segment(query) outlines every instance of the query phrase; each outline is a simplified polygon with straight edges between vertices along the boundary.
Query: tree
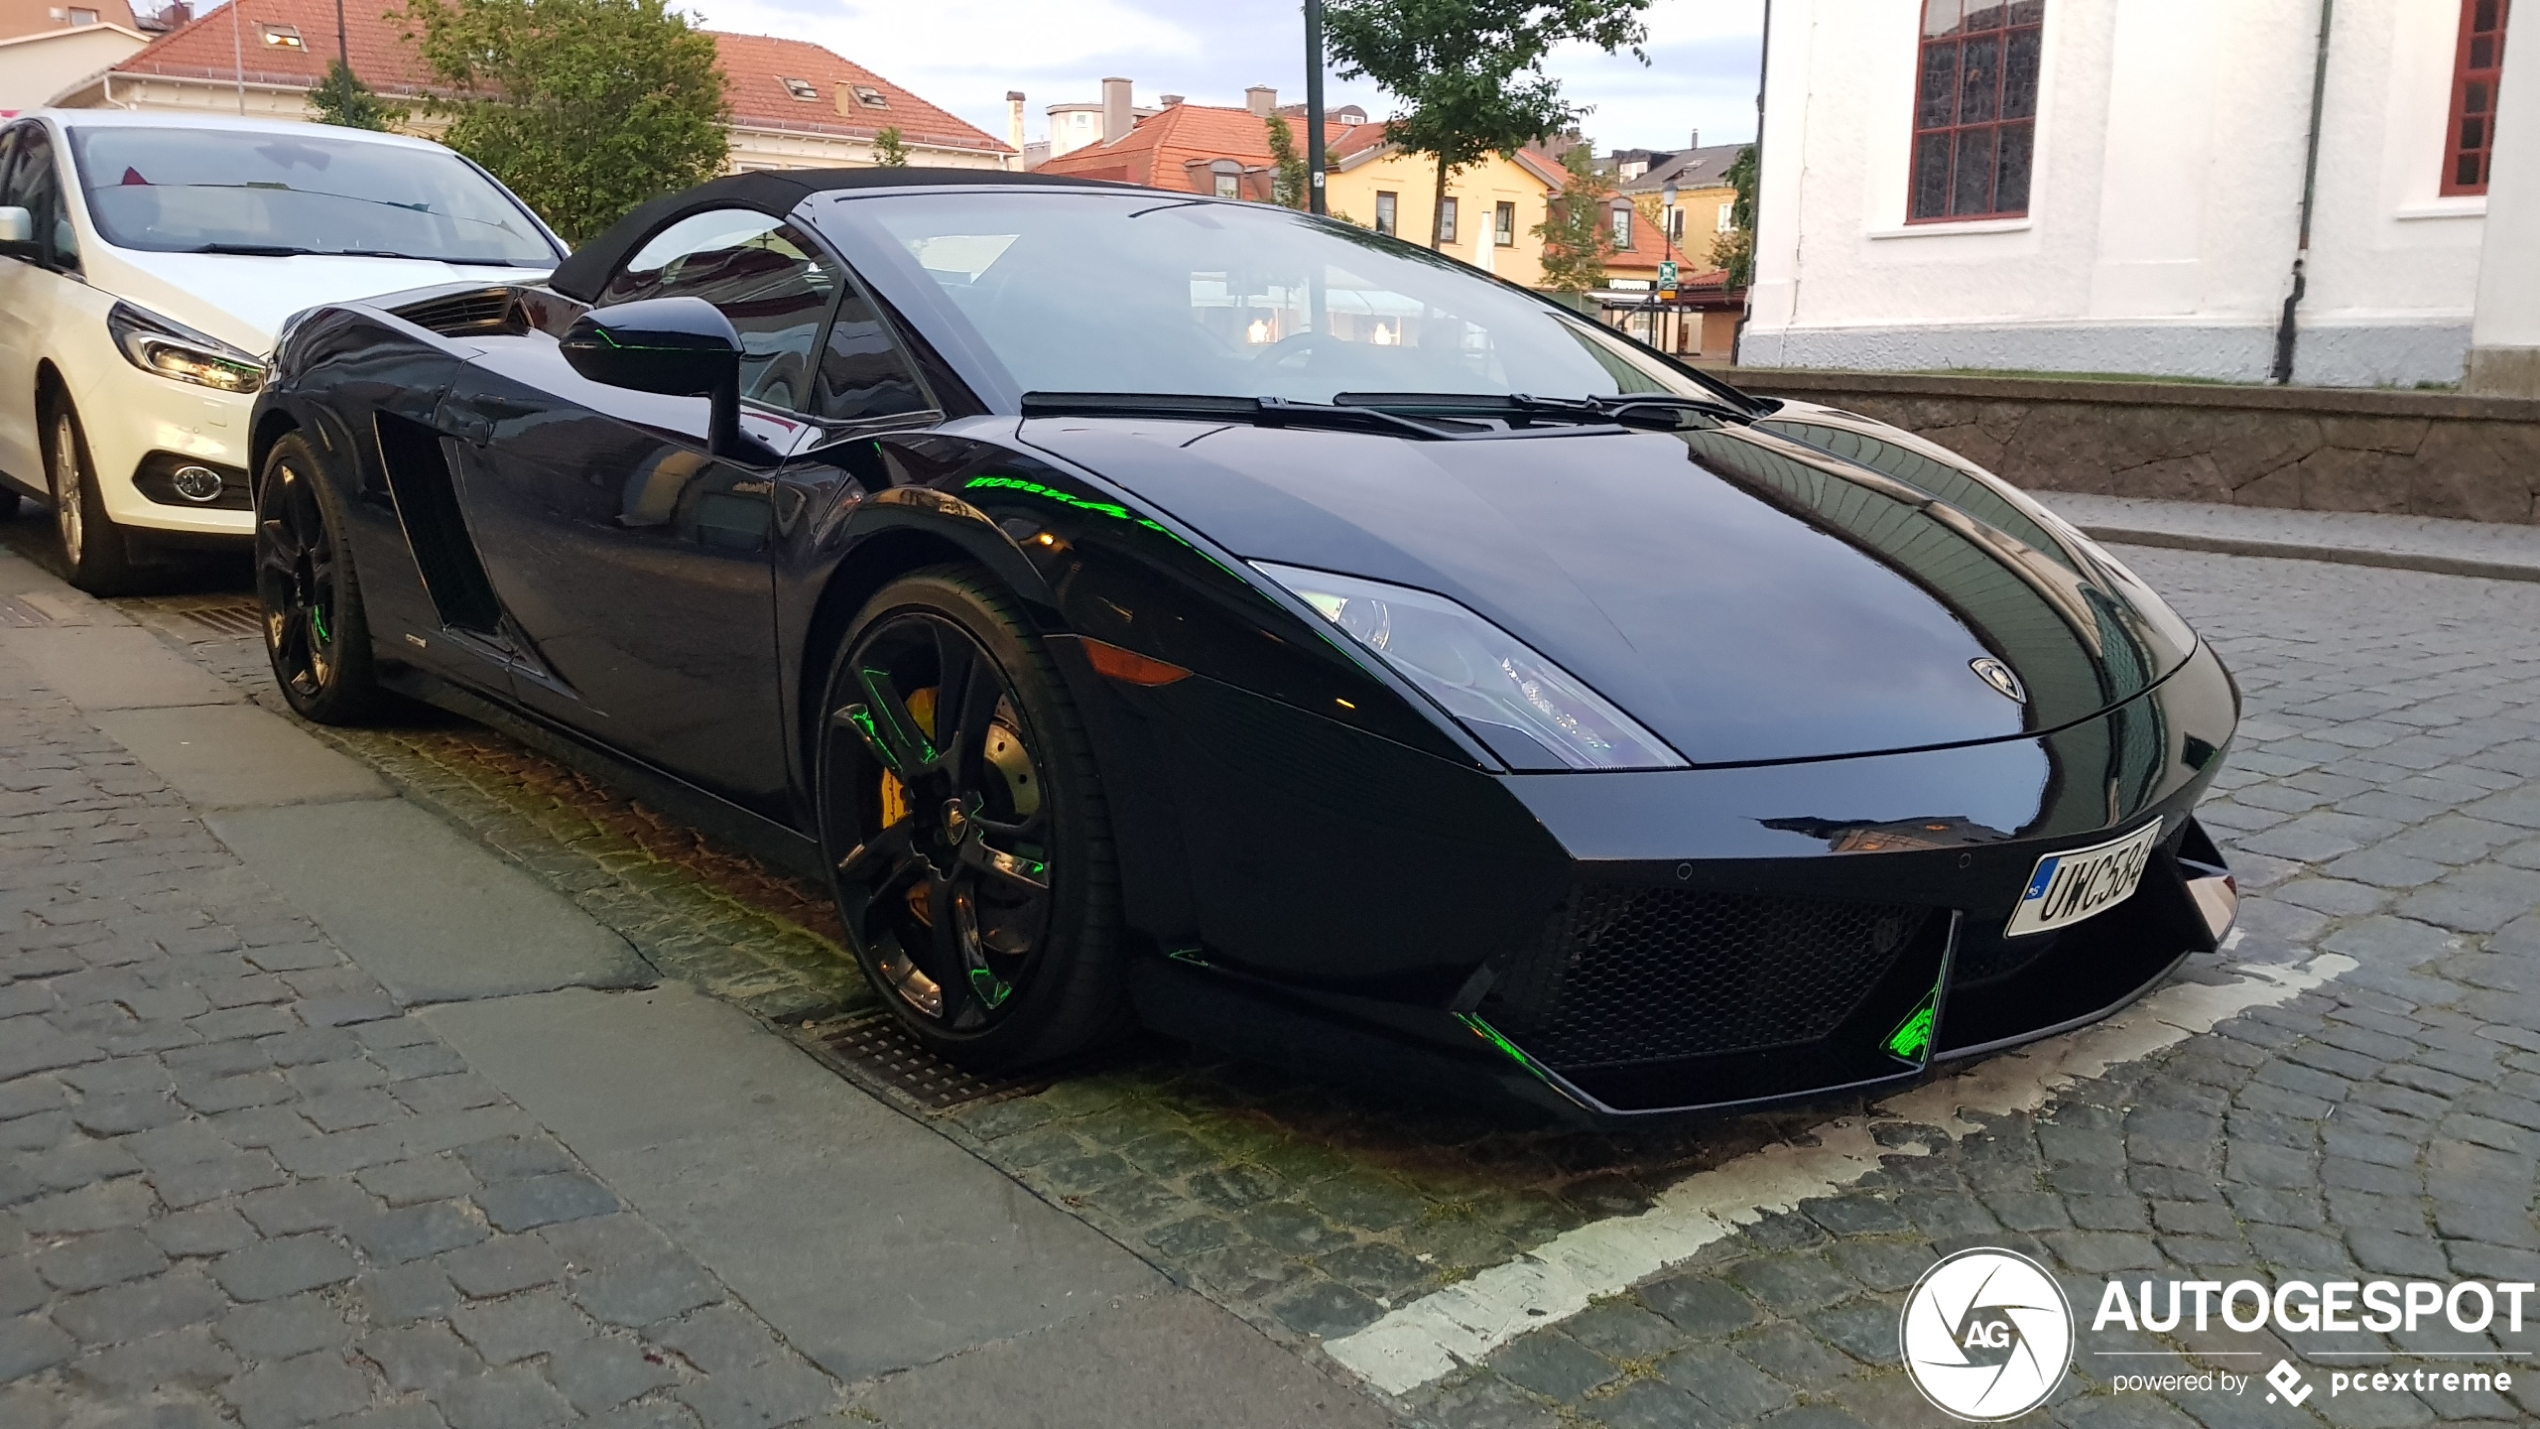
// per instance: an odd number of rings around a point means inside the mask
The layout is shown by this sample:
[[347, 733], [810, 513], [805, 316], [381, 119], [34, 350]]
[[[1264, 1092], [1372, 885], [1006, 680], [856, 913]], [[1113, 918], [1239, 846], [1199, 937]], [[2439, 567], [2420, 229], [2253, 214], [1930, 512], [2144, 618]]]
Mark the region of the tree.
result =
[[910, 163], [910, 154], [903, 140], [902, 131], [895, 125], [882, 127], [876, 134], [874, 144], [875, 164], [882, 167], [907, 167]]
[[309, 101], [319, 122], [336, 126], [386, 132], [405, 117], [403, 108], [384, 101], [355, 75], [341, 58], [330, 61], [327, 77], [309, 93]]
[[1390, 121], [1389, 135], [1403, 150], [1433, 156], [1438, 177], [1430, 246], [1440, 247], [1443, 203], [1452, 175], [1493, 153], [1508, 154], [1575, 124], [1585, 111], [1561, 98], [1559, 81], [1543, 72], [1543, 59], [1555, 45], [1575, 40], [1610, 53], [1626, 48], [1646, 65], [1644, 12], [1651, 0], [1326, 0], [1326, 40], [1344, 78], [1372, 78], [1404, 106]]
[[1273, 160], [1274, 176], [1273, 197], [1278, 206], [1299, 210], [1307, 209], [1308, 175], [1305, 159], [1298, 153], [1293, 133], [1284, 117], [1274, 114], [1265, 119], [1267, 142]]
[[451, 121], [442, 141], [487, 167], [571, 242], [593, 237], [646, 199], [703, 181], [721, 170], [728, 151], [729, 108], [715, 42], [661, 0], [406, 0], [397, 18], [450, 94], [430, 104]]
[[1566, 178], [1545, 222], [1534, 226], [1531, 232], [1543, 242], [1542, 269], [1544, 286], [1554, 291], [1579, 294], [1604, 285], [1605, 261], [1615, 251], [1608, 206], [1615, 191], [1611, 176], [1596, 169], [1591, 146], [1583, 142], [1572, 145], [1562, 156]]
[[1743, 147], [1725, 174], [1735, 191], [1731, 212], [1731, 228], [1716, 238], [1709, 257], [1714, 266], [1727, 271], [1727, 288], [1733, 291], [1747, 287], [1752, 277], [1756, 194], [1759, 177], [1756, 146]]

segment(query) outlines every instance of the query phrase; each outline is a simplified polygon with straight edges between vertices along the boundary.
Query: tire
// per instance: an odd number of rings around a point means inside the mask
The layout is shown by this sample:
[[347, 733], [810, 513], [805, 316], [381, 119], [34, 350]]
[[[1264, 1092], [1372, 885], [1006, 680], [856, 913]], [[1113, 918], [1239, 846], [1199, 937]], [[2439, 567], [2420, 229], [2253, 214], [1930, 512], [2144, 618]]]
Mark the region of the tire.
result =
[[45, 405], [46, 442], [44, 455], [47, 477], [68, 580], [80, 590], [99, 597], [124, 594], [135, 586], [137, 575], [124, 532], [106, 513], [81, 422], [68, 396], [59, 396]]
[[375, 677], [371, 639], [342, 508], [311, 446], [294, 432], [279, 439], [267, 457], [256, 490], [255, 576], [269, 660], [283, 695], [295, 711], [314, 722], [339, 725], [362, 723], [376, 712], [382, 699]]
[[943, 1058], [976, 1072], [1003, 1072], [1076, 1054], [1127, 1030], [1129, 1021], [1117, 932], [1118, 888], [1108, 815], [1090, 746], [1057, 668], [1008, 595], [974, 568], [939, 567], [908, 574], [877, 592], [858, 614], [828, 662], [815, 771], [820, 832], [847, 941], [883, 1003], [912, 1035]]

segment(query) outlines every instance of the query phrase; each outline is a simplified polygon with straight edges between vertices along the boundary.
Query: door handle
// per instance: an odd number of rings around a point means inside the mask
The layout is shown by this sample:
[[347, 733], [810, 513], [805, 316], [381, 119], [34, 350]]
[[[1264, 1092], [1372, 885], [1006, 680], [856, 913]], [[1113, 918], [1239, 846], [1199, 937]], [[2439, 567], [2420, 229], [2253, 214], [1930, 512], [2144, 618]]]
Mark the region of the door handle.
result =
[[479, 412], [461, 409], [450, 414], [449, 425], [452, 435], [476, 447], [485, 447], [490, 440], [495, 424], [493, 419]]

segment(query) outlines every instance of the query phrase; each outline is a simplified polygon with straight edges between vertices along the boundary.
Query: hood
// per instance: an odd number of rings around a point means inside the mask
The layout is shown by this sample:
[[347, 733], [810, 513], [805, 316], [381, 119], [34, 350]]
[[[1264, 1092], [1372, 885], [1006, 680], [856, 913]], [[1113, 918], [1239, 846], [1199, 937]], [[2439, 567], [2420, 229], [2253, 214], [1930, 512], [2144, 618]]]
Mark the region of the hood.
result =
[[[1432, 441], [1323, 430], [1073, 418], [1025, 421], [1024, 440], [1097, 472], [1245, 557], [1395, 582], [1455, 598], [1563, 666], [1699, 764], [1782, 762], [2011, 738], [2071, 724], [2141, 693], [2193, 653], [2194, 635], [2131, 577], [2049, 526], [2032, 526], [2046, 550], [1895, 479], [1770, 432], [1735, 426], [1680, 433], [1577, 432], [1526, 438]], [[2025, 702], [2004, 695], [1973, 669], [1987, 658], [2009, 666], [2025, 689]]]
[[438, 285], [473, 282], [511, 284], [537, 282], [545, 269], [463, 265], [426, 260], [311, 255], [280, 257], [222, 254], [166, 253], [114, 248], [88, 258], [92, 280], [118, 297], [221, 338], [253, 354], [267, 354], [286, 318], [313, 306]]

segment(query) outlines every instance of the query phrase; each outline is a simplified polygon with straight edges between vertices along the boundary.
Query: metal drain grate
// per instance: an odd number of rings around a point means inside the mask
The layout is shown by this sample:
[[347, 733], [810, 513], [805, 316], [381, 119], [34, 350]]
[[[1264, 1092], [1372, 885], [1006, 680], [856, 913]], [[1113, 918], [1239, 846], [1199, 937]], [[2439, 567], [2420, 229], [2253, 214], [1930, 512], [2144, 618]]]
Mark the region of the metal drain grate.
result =
[[0, 596], [0, 626], [17, 627], [22, 628], [53, 625], [54, 621], [51, 615], [19, 599]]
[[887, 1012], [868, 1012], [856, 1016], [821, 1037], [822, 1046], [832, 1055], [881, 1089], [931, 1115], [983, 1101], [1029, 1094], [1048, 1087], [1047, 1078], [981, 1078], [939, 1059], [901, 1031]]
[[233, 637], [254, 637], [263, 634], [262, 608], [252, 603], [241, 602], [229, 604], [192, 608], [181, 613], [190, 623], [219, 635]]

